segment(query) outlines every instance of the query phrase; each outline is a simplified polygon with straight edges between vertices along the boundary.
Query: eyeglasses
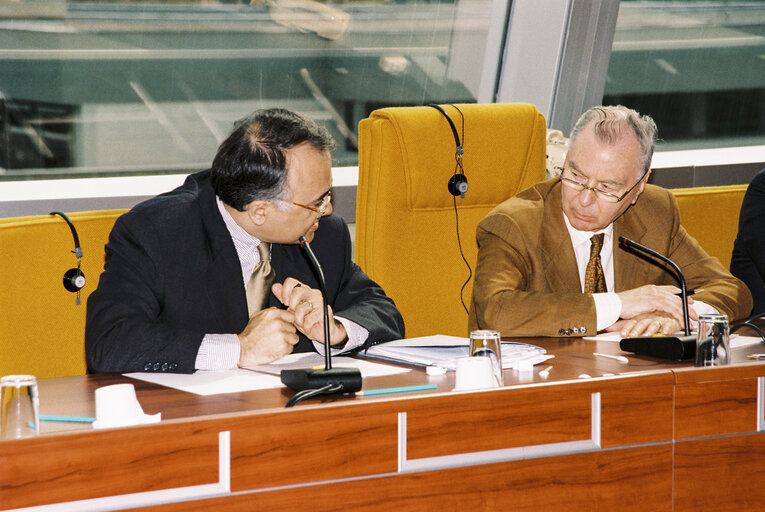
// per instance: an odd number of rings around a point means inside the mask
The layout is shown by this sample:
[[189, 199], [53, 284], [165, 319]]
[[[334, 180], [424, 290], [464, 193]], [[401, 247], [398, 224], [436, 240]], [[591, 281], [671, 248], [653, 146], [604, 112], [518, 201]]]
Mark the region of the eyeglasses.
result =
[[[645, 171], [638, 181], [624, 193], [620, 195], [617, 195], [611, 192], [597, 188], [588, 187], [585, 182], [581, 182], [571, 178], [561, 175], [561, 179], [563, 184], [571, 188], [575, 188], [579, 191], [589, 190], [593, 192], [600, 198], [608, 202], [615, 203], [621, 202], [645, 177], [648, 171]], [[568, 170], [570, 174], [572, 171], [564, 168], [564, 173]]]
[[291, 203], [294, 205], [307, 209], [316, 213], [320, 216], [324, 215], [331, 201], [331, 191], [329, 191], [322, 199], [320, 204], [316, 207], [293, 202]]

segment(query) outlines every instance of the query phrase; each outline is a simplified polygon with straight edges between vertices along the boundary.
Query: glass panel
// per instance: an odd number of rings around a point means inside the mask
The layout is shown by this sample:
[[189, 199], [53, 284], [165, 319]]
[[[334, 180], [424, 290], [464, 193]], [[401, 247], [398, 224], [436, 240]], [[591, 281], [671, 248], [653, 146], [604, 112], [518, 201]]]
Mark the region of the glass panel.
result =
[[219, 142], [229, 133], [233, 122], [259, 107], [280, 106], [303, 112], [328, 126], [340, 143], [333, 160], [337, 166], [357, 164], [357, 122], [376, 108], [393, 105], [476, 101], [481, 80], [495, 81], [496, 69], [482, 70], [491, 24], [505, 21], [492, 15], [509, 0], [384, 1], [320, 2], [312, 0], [253, 0], [249, 2], [67, 2], [63, 0], [0, 0], [0, 179], [109, 175], [128, 173], [188, 172], [208, 167]]
[[608, 104], [623, 104], [653, 117], [659, 125], [660, 149], [688, 149], [710, 147], [757, 145], [765, 143], [765, 2], [761, 1], [635, 1], [621, 0], [603, 103]]

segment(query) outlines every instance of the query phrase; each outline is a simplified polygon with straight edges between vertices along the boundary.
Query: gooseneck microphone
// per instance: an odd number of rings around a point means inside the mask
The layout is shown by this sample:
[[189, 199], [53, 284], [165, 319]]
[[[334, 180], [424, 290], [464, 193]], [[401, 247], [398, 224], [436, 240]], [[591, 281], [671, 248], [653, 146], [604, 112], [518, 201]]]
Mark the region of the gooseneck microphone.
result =
[[685, 280], [681, 270], [673, 261], [659, 253], [623, 236], [619, 236], [619, 242], [623, 245], [653, 257], [665, 263], [672, 268], [680, 284], [684, 326], [684, 336], [660, 336], [625, 338], [620, 341], [620, 348], [625, 351], [656, 357], [678, 360], [686, 359], [695, 357], [696, 337], [691, 335], [687, 299], [687, 289]]
[[325, 362], [325, 369], [286, 369], [281, 371], [280, 378], [285, 385], [298, 392], [287, 402], [286, 407], [290, 407], [305, 399], [322, 394], [351, 393], [361, 390], [362, 386], [361, 371], [356, 368], [332, 368], [331, 359], [329, 312], [325, 278], [320, 265], [304, 236], [300, 236], [299, 240], [300, 244], [316, 273], [323, 299]]

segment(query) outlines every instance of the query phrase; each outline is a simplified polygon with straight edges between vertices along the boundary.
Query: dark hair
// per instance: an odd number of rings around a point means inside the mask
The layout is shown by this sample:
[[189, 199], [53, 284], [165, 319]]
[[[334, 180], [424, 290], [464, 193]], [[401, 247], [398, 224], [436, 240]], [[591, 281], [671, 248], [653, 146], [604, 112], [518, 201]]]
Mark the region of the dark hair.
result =
[[233, 132], [221, 143], [213, 160], [211, 171], [212, 185], [216, 193], [224, 203], [243, 212], [247, 205], [255, 200], [265, 200], [284, 199], [287, 173], [285, 151], [303, 143], [310, 144], [319, 151], [332, 151], [335, 143], [328, 131], [314, 121], [299, 114], [285, 109], [274, 108], [258, 110], [245, 118], [236, 122]]

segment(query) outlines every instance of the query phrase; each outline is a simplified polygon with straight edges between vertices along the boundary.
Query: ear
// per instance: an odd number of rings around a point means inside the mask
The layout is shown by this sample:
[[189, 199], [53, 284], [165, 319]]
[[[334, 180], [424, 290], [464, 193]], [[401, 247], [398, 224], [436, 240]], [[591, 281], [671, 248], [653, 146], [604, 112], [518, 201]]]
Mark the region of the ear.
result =
[[635, 204], [638, 198], [642, 193], [649, 178], [651, 173], [651, 170], [649, 169], [641, 180], [640, 184], [636, 187], [637, 191], [637, 193], [631, 204]]
[[260, 200], [255, 200], [247, 205], [245, 210], [249, 218], [255, 225], [260, 226], [264, 224], [273, 206], [273, 205], [270, 201]]

